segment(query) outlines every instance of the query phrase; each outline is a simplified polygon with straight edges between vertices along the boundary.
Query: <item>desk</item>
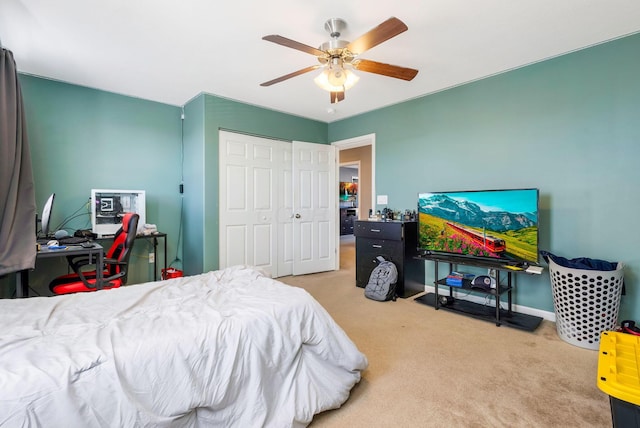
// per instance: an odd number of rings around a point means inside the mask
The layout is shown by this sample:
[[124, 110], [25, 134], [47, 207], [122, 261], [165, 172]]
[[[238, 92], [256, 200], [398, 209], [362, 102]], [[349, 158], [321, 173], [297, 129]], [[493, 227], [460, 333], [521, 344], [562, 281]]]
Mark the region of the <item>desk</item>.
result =
[[[157, 232], [148, 235], [140, 234], [136, 235], [136, 239], [145, 239], [151, 242], [153, 246], [154, 260], [154, 281], [156, 281], [158, 276], [157, 263], [157, 256], [158, 238], [162, 238], [164, 246], [164, 267], [163, 271], [167, 269], [167, 243], [166, 241], [167, 233]], [[113, 239], [113, 236], [104, 236], [96, 239], [97, 241]]]
[[[63, 249], [57, 249], [53, 250], [43, 246], [37, 253], [36, 258], [36, 265], [38, 259], [55, 257], [80, 256], [96, 256], [96, 266], [103, 266], [103, 261], [104, 251], [102, 246], [96, 242], [90, 247], [86, 248], [79, 245], [70, 245]], [[28, 277], [29, 273], [28, 269], [18, 272], [16, 284], [16, 298], [28, 297], [29, 287], [29, 282]], [[98, 290], [102, 288], [102, 269], [96, 269], [96, 282]]]

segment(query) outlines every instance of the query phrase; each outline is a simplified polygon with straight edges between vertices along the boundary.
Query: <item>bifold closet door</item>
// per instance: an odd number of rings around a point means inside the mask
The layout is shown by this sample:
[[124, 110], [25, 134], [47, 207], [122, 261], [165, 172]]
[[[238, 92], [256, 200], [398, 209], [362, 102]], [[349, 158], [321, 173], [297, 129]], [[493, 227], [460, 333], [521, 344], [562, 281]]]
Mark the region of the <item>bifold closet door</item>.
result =
[[290, 181], [291, 172], [291, 143], [246, 135], [220, 131], [219, 145], [220, 149], [219, 218], [220, 223], [219, 262], [220, 268], [241, 264], [255, 266], [263, 269], [274, 277], [291, 274], [292, 248], [278, 249], [280, 230], [287, 230], [286, 224], [279, 227], [278, 222], [291, 223], [291, 204], [288, 213], [286, 207], [287, 201], [286, 194], [292, 187], [284, 181]]
[[262, 268], [274, 277], [317, 272], [336, 269], [336, 246], [337, 194], [335, 150], [334, 146], [300, 142], [292, 143], [230, 132], [220, 131], [220, 180], [219, 215], [220, 227], [219, 264], [220, 268], [241, 264], [251, 265]]

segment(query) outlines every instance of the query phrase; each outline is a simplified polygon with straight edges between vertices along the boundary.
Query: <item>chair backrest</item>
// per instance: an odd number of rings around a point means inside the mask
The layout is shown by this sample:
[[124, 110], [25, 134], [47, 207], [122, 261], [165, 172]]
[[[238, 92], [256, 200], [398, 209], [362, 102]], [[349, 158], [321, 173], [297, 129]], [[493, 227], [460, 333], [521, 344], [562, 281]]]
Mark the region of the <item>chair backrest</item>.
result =
[[135, 213], [126, 213], [123, 218], [121, 227], [115, 234], [113, 243], [106, 255], [106, 259], [113, 259], [122, 264], [118, 264], [106, 262], [108, 272], [108, 276], [114, 275], [120, 273], [124, 273], [121, 280], [123, 285], [127, 283], [128, 263], [136, 235], [137, 231], [137, 226], [139, 219], [139, 215]]

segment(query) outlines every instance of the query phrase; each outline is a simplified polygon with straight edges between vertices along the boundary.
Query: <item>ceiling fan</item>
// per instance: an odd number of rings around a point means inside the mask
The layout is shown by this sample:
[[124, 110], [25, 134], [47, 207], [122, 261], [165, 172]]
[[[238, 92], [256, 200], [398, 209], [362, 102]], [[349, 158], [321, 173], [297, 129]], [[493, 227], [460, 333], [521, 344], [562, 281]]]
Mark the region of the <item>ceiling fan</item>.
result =
[[345, 99], [344, 92], [356, 83], [359, 78], [351, 70], [357, 70], [410, 81], [417, 75], [418, 70], [357, 58], [364, 52], [406, 31], [408, 27], [399, 19], [392, 17], [379, 25], [352, 42], [345, 41], [340, 39], [341, 32], [346, 26], [346, 22], [338, 18], [329, 19], [324, 26], [331, 36], [331, 40], [322, 44], [318, 49], [279, 35], [267, 35], [261, 39], [308, 53], [317, 57], [319, 64], [310, 66], [263, 83], [259, 86], [266, 87], [314, 70], [322, 68], [322, 73], [314, 79], [317, 85], [330, 92], [331, 103], [336, 103]]

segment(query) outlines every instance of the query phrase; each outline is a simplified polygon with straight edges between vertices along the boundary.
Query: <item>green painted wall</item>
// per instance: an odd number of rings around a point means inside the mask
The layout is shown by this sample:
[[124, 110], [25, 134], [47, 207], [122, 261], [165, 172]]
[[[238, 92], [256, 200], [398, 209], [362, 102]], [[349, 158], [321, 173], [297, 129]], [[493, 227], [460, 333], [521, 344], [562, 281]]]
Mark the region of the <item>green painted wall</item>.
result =
[[[20, 75], [32, 157], [37, 206], [39, 212], [49, 194], [56, 193], [51, 226], [59, 226], [66, 217], [78, 211], [79, 216], [65, 225], [71, 231], [81, 228], [91, 228], [88, 207], [91, 188], [138, 189], [146, 191], [146, 223], [156, 223], [159, 230], [168, 233], [168, 263], [172, 262], [180, 252], [178, 248], [178, 237], [180, 221], [180, 202], [179, 187], [181, 172], [181, 137], [180, 108], [26, 75]], [[153, 280], [153, 271], [148, 259], [152, 246], [145, 240], [137, 240], [132, 258], [133, 268], [128, 283], [138, 283]], [[48, 282], [55, 275], [66, 273], [66, 259], [39, 261], [38, 268], [31, 276], [36, 292], [48, 293]]]
[[[330, 124], [329, 141], [335, 141], [371, 133], [376, 133], [376, 192], [389, 195], [389, 206], [398, 209], [415, 208], [418, 192], [530, 187], [538, 187], [541, 193], [541, 248], [566, 257], [588, 257], [625, 262], [627, 291], [621, 306], [623, 318], [640, 319], [640, 254], [636, 247], [640, 233], [636, 227], [640, 203], [637, 190], [640, 183], [640, 120], [638, 103], [640, 99], [640, 35], [635, 35], [408, 102]], [[553, 312], [549, 275], [546, 269], [543, 276], [518, 275], [515, 303]], [[432, 273], [428, 262], [428, 282], [433, 282]]]
[[[640, 179], [640, 169], [636, 164], [640, 154], [640, 124], [637, 105], [640, 94], [640, 35], [635, 35], [463, 86], [334, 123], [326, 124], [205, 94], [196, 97], [184, 106], [185, 120], [181, 121], [181, 108], [24, 75], [20, 76], [25, 101], [39, 210], [50, 192], [57, 195], [53, 224], [57, 224], [79, 209], [82, 216], [67, 224], [72, 228], [88, 227], [88, 217], [83, 210], [92, 187], [139, 188], [147, 190], [147, 219], [169, 234], [169, 259], [188, 273], [197, 273], [218, 267], [218, 132], [219, 128], [281, 139], [323, 143], [376, 133], [376, 186], [378, 194], [388, 194], [391, 208], [415, 208], [417, 193], [423, 191], [537, 187], [541, 190], [541, 248], [568, 257], [584, 256], [625, 262], [627, 291], [622, 303], [622, 318], [640, 319], [640, 293], [638, 289], [640, 254], [635, 249], [635, 217], [640, 208], [636, 192]], [[515, 298], [516, 304], [553, 311], [548, 271], [541, 276], [518, 276]], [[136, 251], [134, 282], [150, 279], [150, 267], [145, 258], [150, 247], [143, 243]], [[178, 241], [182, 202], [184, 206], [184, 258]], [[40, 281], [44, 282], [64, 265], [48, 266]], [[179, 182], [185, 182], [185, 195], [178, 194]]]
[[183, 222], [184, 232], [183, 248], [185, 273], [190, 275], [204, 272], [204, 242], [203, 230], [205, 229], [204, 218], [205, 213], [204, 209], [205, 197], [204, 191], [205, 161], [204, 155], [205, 151], [204, 102], [204, 96], [201, 95], [189, 102], [184, 109], [184, 138], [183, 142], [184, 164], [184, 218]]
[[[327, 143], [327, 124], [282, 113], [210, 95], [200, 95], [185, 106], [185, 129], [193, 130], [194, 138], [185, 139], [185, 171], [191, 171], [192, 176], [189, 185], [185, 186], [185, 200], [188, 206], [197, 208], [198, 212], [188, 213], [195, 226], [186, 228], [184, 258], [199, 261], [191, 265], [190, 261], [186, 272], [192, 274], [219, 268], [219, 253], [218, 249], [219, 233], [218, 211], [219, 155], [218, 137], [220, 129], [291, 141], [295, 140], [318, 143]], [[196, 130], [204, 129], [204, 139]], [[200, 125], [203, 117], [204, 108], [204, 128]]]

